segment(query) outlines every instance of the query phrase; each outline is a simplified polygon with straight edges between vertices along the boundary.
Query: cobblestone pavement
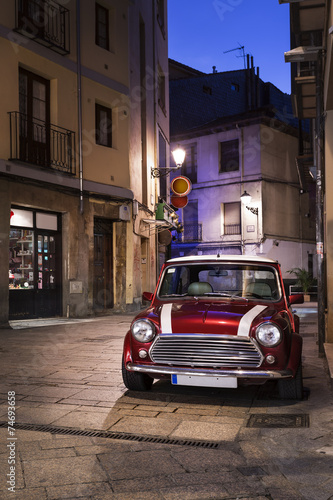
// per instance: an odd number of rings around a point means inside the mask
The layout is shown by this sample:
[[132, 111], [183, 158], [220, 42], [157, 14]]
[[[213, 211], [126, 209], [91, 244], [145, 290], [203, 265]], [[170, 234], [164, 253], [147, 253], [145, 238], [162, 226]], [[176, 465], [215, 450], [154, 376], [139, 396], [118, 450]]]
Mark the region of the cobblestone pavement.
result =
[[[217, 499], [324, 500], [333, 499], [333, 397], [324, 360], [318, 357], [315, 309], [301, 308], [300, 312], [304, 349], [303, 356], [305, 395], [304, 401], [281, 401], [276, 395], [274, 385], [260, 388], [216, 389], [175, 387], [166, 382], [156, 382], [149, 393], [127, 391], [122, 382], [120, 370], [123, 338], [133, 316], [117, 315], [82, 321], [38, 322], [39, 327], [31, 327], [27, 322], [11, 324], [16, 329], [0, 330], [0, 373], [1, 377], [0, 432], [0, 498], [31, 499], [144, 499], [155, 500]], [[15, 425], [6, 425], [13, 418], [8, 410], [8, 395], [15, 393]]]

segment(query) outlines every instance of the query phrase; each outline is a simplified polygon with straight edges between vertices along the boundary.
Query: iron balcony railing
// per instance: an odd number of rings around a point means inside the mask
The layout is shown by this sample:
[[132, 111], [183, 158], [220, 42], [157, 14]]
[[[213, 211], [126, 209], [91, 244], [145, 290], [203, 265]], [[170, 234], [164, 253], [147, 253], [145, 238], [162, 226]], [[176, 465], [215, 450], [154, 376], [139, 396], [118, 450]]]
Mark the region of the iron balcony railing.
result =
[[46, 46], [62, 55], [70, 53], [70, 34], [69, 30], [70, 24], [70, 11], [58, 3], [53, 0], [16, 0], [16, 17], [15, 30], [21, 34], [32, 39], [41, 44]]
[[202, 241], [202, 224], [200, 223], [186, 223], [182, 225], [184, 229], [182, 233], [178, 233], [178, 241], [181, 242], [195, 242]]
[[224, 224], [224, 235], [237, 235], [241, 234], [241, 228], [240, 224]]
[[38, 166], [52, 169], [73, 175], [76, 175], [75, 132], [66, 129], [43, 121], [15, 111], [9, 112], [10, 124], [10, 160], [17, 160], [30, 163]]

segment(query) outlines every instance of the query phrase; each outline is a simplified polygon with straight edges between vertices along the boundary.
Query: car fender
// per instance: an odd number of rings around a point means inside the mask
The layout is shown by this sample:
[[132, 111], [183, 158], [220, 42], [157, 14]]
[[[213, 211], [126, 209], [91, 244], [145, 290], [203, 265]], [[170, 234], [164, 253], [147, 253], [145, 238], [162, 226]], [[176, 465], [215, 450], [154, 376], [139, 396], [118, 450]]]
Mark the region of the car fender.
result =
[[298, 367], [300, 362], [301, 362], [302, 348], [303, 341], [302, 337], [299, 334], [295, 333], [292, 336], [292, 340], [291, 344], [290, 355], [288, 364], [287, 368], [293, 371], [293, 376], [295, 376]]
[[131, 346], [131, 333], [129, 330], [126, 335], [124, 341], [123, 354], [125, 367], [128, 364], [126, 363], [131, 363], [133, 362]]

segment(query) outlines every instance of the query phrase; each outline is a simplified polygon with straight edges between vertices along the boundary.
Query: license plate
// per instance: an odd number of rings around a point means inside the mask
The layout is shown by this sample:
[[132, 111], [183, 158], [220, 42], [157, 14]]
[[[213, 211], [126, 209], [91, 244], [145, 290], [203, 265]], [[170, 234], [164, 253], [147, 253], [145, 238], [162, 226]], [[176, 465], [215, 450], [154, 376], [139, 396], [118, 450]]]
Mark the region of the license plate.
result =
[[237, 377], [210, 376], [186, 375], [181, 375], [171, 374], [171, 383], [174, 385], [199, 386], [204, 387], [210, 387], [233, 388], [237, 388]]

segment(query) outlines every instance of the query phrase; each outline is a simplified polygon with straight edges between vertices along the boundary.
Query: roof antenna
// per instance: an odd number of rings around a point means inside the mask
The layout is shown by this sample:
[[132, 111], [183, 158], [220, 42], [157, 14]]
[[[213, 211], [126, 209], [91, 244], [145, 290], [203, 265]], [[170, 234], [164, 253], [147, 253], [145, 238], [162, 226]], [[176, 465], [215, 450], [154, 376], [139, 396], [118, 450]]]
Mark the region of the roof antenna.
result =
[[246, 69], [246, 60], [245, 62], [246, 57], [244, 49], [244, 46], [240, 45], [240, 44], [238, 41], [239, 47], [234, 48], [223, 52], [224, 54], [233, 51], [240, 50], [242, 51], [242, 55], [236, 57], [243, 57], [244, 65], [244, 69]]

